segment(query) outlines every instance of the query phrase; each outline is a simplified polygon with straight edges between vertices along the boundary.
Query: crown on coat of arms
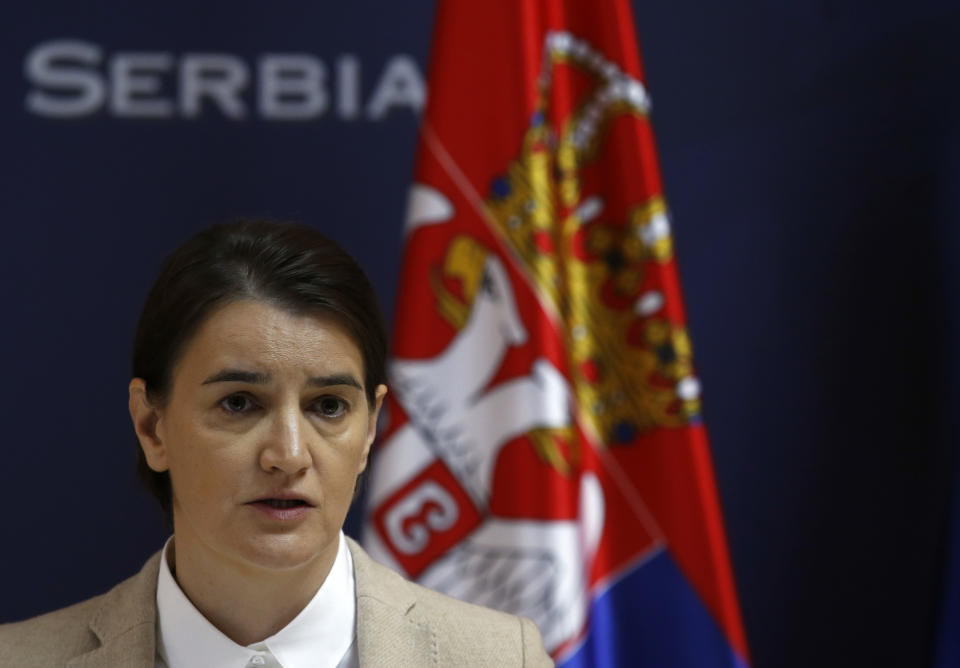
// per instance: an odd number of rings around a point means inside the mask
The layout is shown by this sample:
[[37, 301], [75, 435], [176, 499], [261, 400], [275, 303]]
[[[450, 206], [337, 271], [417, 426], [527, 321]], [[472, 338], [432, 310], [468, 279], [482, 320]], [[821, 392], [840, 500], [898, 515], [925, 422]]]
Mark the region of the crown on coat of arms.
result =
[[[684, 325], [667, 318], [663, 292], [647, 279], [657, 266], [672, 261], [673, 249], [666, 203], [659, 194], [628, 207], [626, 220], [611, 220], [603, 215], [604, 201], [601, 193], [585, 192], [580, 170], [600, 153], [611, 121], [624, 114], [646, 116], [650, 107], [645, 87], [583, 41], [563, 31], [547, 34], [536, 108], [524, 137], [520, 154], [492, 184], [484, 202], [490, 224], [515, 257], [565, 340], [569, 374], [581, 423], [596, 443], [611, 446], [632, 444], [637, 436], [658, 427], [682, 427], [700, 418], [700, 385], [693, 373], [691, 344]], [[441, 313], [457, 328], [463, 325], [487, 250], [463, 237], [449, 247], [443, 274], [460, 279], [466, 305], [434, 285]], [[556, 127], [551, 123], [550, 106], [553, 69], [561, 62], [575, 67], [592, 79], [591, 93]], [[571, 454], [561, 455], [558, 449], [570, 433], [530, 435], [538, 450], [562, 472]]]

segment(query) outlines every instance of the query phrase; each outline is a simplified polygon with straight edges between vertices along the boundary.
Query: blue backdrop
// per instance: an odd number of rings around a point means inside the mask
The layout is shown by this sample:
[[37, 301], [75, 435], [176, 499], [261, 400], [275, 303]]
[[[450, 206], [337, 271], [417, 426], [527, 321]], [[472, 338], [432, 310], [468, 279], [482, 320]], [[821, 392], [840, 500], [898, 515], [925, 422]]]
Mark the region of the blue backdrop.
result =
[[[947, 533], [958, 389], [948, 370], [957, 367], [960, 116], [960, 11], [953, 2], [708, 3], [679, 0], [669, 3], [634, 2], [694, 343], [747, 632], [757, 666], [926, 665], [932, 655]], [[6, 511], [0, 622], [23, 618], [100, 593], [136, 570], [166, 536], [160, 513], [134, 480], [134, 439], [126, 410], [130, 347], [138, 310], [163, 255], [193, 231], [224, 218], [266, 216], [306, 221], [340, 240], [368, 268], [389, 317], [399, 259], [403, 212], [432, 17], [431, 3], [110, 2], [32, 2], [0, 8], [0, 131], [2, 135], [0, 286], [2, 312], [4, 441], [0, 488]]]

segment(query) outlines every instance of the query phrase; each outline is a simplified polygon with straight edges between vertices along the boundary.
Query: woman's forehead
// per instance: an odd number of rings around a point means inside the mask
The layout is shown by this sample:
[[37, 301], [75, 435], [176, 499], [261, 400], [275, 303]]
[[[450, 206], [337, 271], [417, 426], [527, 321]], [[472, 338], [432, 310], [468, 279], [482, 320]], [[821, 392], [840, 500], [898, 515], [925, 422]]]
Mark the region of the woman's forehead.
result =
[[217, 367], [229, 366], [276, 373], [297, 373], [308, 376], [336, 373], [353, 373], [363, 378], [363, 356], [350, 331], [331, 316], [296, 313], [263, 301], [246, 299], [228, 303], [210, 314], [187, 343], [177, 366], [192, 376]]

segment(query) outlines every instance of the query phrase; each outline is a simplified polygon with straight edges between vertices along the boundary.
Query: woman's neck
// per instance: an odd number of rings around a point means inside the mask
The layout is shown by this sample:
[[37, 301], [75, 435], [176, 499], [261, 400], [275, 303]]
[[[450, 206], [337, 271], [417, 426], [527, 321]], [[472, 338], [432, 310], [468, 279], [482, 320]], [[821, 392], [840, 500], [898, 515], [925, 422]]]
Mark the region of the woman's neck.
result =
[[238, 562], [205, 558], [206, 546], [183, 535], [178, 543], [176, 537], [168, 546], [167, 561], [180, 588], [197, 610], [218, 629], [237, 644], [245, 646], [259, 642], [277, 633], [298, 615], [312, 599], [329, 574], [338, 551], [334, 548], [329, 555], [318, 555], [316, 559], [300, 568], [280, 571], [273, 571]]

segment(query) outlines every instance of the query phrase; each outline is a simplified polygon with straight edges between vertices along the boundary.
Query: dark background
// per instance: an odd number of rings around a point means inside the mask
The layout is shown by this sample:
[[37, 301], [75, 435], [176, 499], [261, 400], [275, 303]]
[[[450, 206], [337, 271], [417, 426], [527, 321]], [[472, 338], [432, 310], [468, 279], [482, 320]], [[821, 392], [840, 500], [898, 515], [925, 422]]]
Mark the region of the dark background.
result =
[[[755, 666], [926, 666], [931, 659], [947, 544], [956, 437], [952, 407], [960, 400], [957, 254], [960, 217], [960, 11], [953, 2], [634, 2], [669, 202], [741, 603]], [[5, 511], [0, 622], [24, 618], [100, 593], [137, 569], [167, 535], [159, 513], [134, 480], [134, 438], [126, 410], [130, 349], [137, 313], [162, 256], [194, 230], [224, 218], [259, 215], [305, 220], [337, 238], [367, 267], [390, 316], [399, 260], [403, 212], [416, 138], [416, 115], [409, 108], [395, 108], [382, 121], [341, 119], [332, 111], [310, 122], [231, 121], [209, 108], [197, 119], [129, 120], [105, 112], [74, 120], [46, 119], [26, 111], [25, 55], [42, 42], [71, 37], [100, 45], [106, 61], [117, 51], [222, 52], [238, 55], [253, 70], [259, 53], [300, 51], [318, 56], [331, 71], [341, 53], [359, 58], [365, 104], [390, 57], [407, 53], [425, 66], [432, 20], [432, 3], [334, 3], [37, 2], [0, 8], [1, 172], [0, 337], [5, 355], [0, 395], [5, 435], [0, 466], [0, 495]]]

